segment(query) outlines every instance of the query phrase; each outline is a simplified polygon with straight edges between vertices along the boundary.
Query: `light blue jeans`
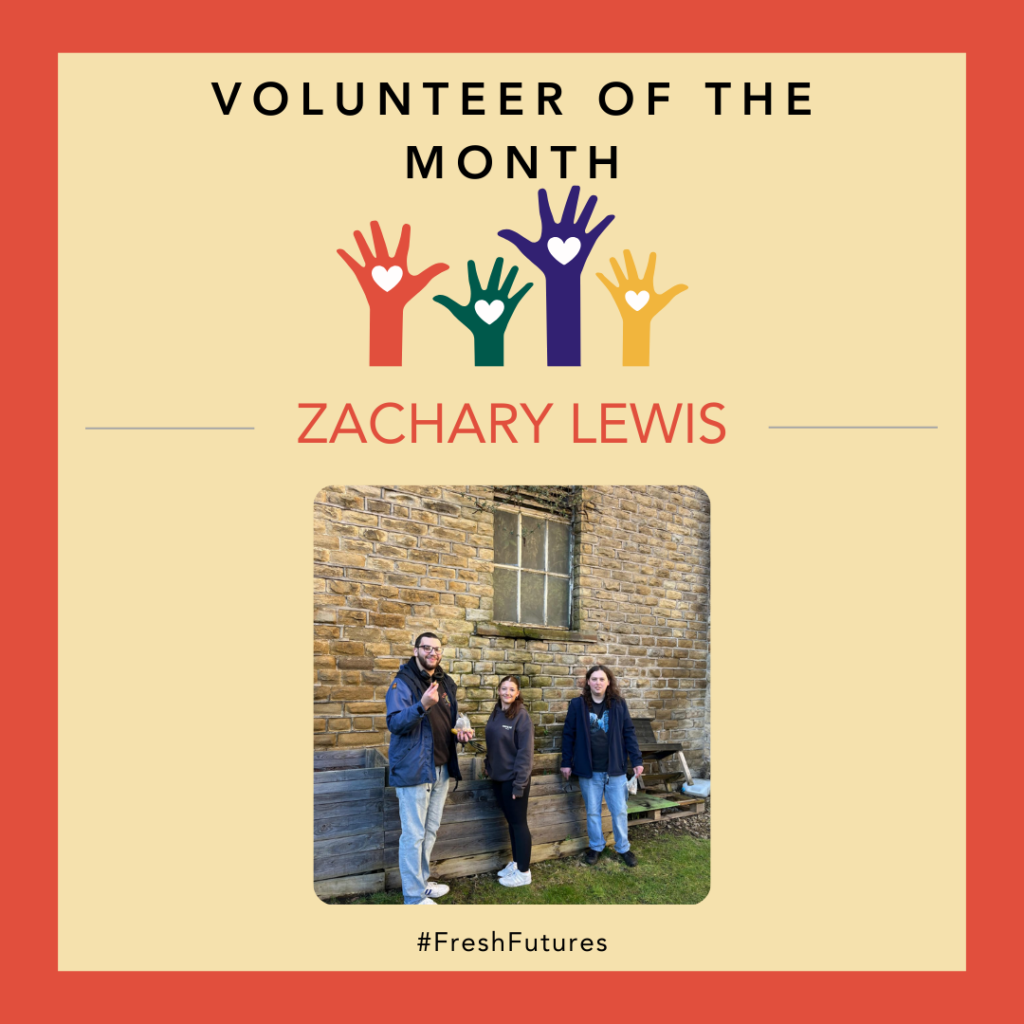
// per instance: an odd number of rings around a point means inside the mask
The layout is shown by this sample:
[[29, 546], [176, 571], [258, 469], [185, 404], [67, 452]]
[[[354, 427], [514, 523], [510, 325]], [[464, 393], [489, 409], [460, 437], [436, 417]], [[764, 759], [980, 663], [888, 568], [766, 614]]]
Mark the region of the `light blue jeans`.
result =
[[607, 773], [595, 772], [591, 778], [579, 778], [580, 788], [587, 808], [587, 829], [590, 848], [599, 851], [603, 850], [606, 844], [602, 828], [602, 795], [607, 805], [612, 818], [616, 852], [625, 853], [630, 849], [627, 820], [627, 780], [625, 775], [610, 777]]
[[401, 832], [399, 843], [399, 867], [405, 904], [418, 904], [423, 898], [430, 870], [430, 858], [441, 819], [450, 779], [447, 764], [436, 768], [436, 782], [396, 788], [400, 814]]

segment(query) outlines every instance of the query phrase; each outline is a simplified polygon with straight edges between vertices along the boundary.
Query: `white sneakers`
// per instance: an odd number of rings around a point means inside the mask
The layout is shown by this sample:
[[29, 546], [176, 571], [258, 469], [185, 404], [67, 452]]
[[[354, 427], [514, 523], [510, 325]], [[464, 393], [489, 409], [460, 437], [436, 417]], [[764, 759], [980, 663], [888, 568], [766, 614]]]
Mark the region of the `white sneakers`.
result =
[[530, 871], [520, 872], [517, 868], [503, 877], [499, 877], [499, 883], [504, 886], [509, 887], [516, 887], [532, 884], [532, 876]]
[[[530, 871], [520, 872], [515, 862], [510, 861], [505, 867], [497, 873], [500, 884], [507, 887], [518, 887], [532, 884], [532, 875]], [[429, 882], [424, 890], [423, 897], [416, 905], [435, 905], [435, 899], [445, 896], [450, 890], [450, 886], [437, 882]]]

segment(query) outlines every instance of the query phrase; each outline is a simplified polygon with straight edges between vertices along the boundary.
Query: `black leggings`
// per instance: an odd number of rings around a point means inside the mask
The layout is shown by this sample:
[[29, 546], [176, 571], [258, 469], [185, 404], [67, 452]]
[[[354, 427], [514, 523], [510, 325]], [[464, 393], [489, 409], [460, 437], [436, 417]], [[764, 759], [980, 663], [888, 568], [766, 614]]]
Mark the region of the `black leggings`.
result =
[[513, 860], [521, 872], [529, 871], [532, 849], [532, 838], [527, 821], [528, 803], [530, 791], [530, 782], [526, 787], [522, 797], [513, 799], [513, 780], [501, 782], [492, 780], [496, 800], [508, 823]]

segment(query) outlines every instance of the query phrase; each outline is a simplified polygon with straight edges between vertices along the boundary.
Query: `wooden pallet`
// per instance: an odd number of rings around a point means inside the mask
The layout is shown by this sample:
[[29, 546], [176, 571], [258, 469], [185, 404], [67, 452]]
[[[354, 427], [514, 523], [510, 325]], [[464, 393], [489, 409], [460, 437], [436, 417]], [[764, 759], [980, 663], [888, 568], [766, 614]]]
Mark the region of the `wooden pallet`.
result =
[[704, 813], [705, 807], [704, 801], [697, 798], [688, 797], [672, 798], [644, 794], [646, 795], [630, 798], [627, 805], [628, 825], [632, 826], [636, 824]]

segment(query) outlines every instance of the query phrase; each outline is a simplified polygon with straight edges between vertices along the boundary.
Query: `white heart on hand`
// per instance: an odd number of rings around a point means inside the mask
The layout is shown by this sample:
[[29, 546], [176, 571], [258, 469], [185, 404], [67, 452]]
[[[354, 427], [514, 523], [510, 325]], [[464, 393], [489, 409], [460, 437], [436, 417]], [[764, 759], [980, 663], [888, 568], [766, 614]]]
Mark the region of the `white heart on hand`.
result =
[[568, 264], [579, 252], [581, 248], [581, 243], [579, 239], [575, 237], [564, 240], [560, 238], [554, 237], [548, 240], [547, 246], [550, 253], [558, 262], [564, 265]]
[[638, 293], [632, 290], [625, 292], [625, 299], [628, 304], [633, 310], [638, 311], [644, 307], [648, 302], [650, 298], [649, 293], [645, 290]]
[[373, 268], [371, 275], [376, 284], [385, 292], [392, 290], [401, 280], [403, 276], [403, 271], [401, 267], [396, 265], [386, 269], [382, 266], [378, 265]]
[[501, 316], [505, 308], [504, 303], [500, 300], [495, 300], [489, 303], [479, 299], [474, 305], [474, 309], [478, 317], [487, 324], [492, 324]]

